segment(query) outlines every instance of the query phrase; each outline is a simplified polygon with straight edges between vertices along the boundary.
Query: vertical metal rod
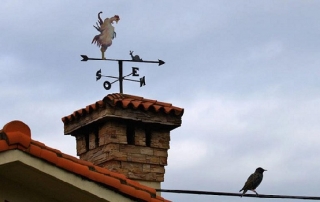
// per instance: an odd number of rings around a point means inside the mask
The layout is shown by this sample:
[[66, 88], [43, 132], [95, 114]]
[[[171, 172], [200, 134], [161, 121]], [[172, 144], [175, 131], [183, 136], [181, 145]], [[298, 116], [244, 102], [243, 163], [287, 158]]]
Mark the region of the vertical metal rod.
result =
[[123, 91], [123, 61], [121, 60], [118, 61], [119, 67], [119, 84], [120, 92], [122, 95]]

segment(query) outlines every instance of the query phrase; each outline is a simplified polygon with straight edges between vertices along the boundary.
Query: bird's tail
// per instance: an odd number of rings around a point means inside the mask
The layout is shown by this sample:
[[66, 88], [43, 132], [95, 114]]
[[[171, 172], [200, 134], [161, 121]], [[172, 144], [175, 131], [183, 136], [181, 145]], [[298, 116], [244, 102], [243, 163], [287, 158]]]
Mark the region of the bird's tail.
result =
[[99, 40], [99, 35], [96, 35], [93, 39], [91, 43], [93, 44], [97, 44], [98, 48], [99, 47], [101, 46], [101, 42]]
[[243, 192], [241, 196], [241, 197], [248, 191], [243, 189], [242, 189], [238, 192], [244, 191]]

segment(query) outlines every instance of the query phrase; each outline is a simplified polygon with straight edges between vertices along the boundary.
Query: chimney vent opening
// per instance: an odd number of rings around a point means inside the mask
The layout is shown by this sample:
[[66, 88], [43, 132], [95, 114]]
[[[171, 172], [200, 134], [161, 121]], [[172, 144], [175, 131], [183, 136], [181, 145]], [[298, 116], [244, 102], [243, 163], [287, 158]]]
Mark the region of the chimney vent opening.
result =
[[152, 134], [150, 130], [146, 130], [145, 133], [146, 146], [149, 147], [151, 146], [151, 138]]
[[134, 145], [135, 143], [135, 128], [133, 124], [131, 123], [127, 125], [126, 133], [127, 139], [127, 143], [130, 145]]

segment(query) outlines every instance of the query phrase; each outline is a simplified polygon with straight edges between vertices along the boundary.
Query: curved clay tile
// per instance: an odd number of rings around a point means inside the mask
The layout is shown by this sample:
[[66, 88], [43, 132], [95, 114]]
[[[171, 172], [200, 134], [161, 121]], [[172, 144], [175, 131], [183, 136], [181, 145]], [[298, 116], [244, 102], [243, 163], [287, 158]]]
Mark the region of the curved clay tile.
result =
[[93, 111], [95, 110], [90, 106], [92, 105], [87, 105], [89, 106], [86, 106], [85, 110], [86, 110], [88, 114], [92, 112]]
[[74, 115], [72, 114], [68, 116], [67, 117], [67, 118], [69, 121], [73, 121], [74, 119]]
[[127, 108], [131, 102], [131, 100], [123, 100], [121, 101], [120, 101], [122, 105], [123, 108]]
[[15, 120], [13, 121], [12, 121], [8, 123], [4, 126], [2, 131], [6, 133], [12, 132], [16, 132], [18, 131], [24, 134], [29, 137], [31, 137], [31, 131], [29, 127], [27, 125], [20, 121], [16, 120]]
[[8, 144], [12, 145], [13, 144], [19, 144], [25, 147], [25, 148], [29, 147], [31, 140], [31, 131], [29, 127], [21, 121], [15, 120], [8, 123], [3, 127], [2, 131], [6, 134], [8, 142]]
[[80, 117], [85, 115], [86, 114], [86, 110], [84, 109], [80, 109], [74, 112], [75, 116], [76, 117]]
[[134, 109], [136, 109], [141, 105], [142, 101], [138, 100], [134, 100], [136, 101], [131, 101], [132, 105], [133, 105]]
[[150, 108], [149, 107], [153, 105], [153, 103], [148, 102], [145, 102], [141, 103], [141, 104], [146, 111]]
[[154, 112], [159, 112], [161, 110], [162, 106], [156, 105], [155, 104], [150, 107], [152, 108], [156, 111]]
[[173, 110], [174, 111], [172, 108], [173, 107], [163, 107], [166, 114], [170, 114]]
[[89, 104], [89, 109], [91, 109], [93, 111], [97, 109], [97, 107], [95, 103], [90, 105]]
[[104, 104], [103, 100], [100, 100], [96, 102], [97, 107], [103, 107], [104, 105]]
[[173, 107], [172, 108], [174, 111], [176, 116], [177, 115], [182, 116], [184, 112], [184, 109], [183, 108]]

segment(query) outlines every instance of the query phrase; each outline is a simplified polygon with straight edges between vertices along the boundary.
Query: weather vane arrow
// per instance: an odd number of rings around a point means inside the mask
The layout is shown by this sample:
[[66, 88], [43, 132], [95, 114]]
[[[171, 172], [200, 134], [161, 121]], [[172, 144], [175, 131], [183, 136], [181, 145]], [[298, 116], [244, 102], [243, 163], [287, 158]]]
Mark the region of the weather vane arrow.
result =
[[159, 66], [163, 65], [164, 64], [166, 63], [162, 60], [158, 59], [158, 61], [148, 61], [140, 60], [142, 61], [138, 60], [128, 60], [114, 59], [110, 59], [94, 58], [90, 58], [86, 55], [81, 55], [82, 59], [81, 61], [95, 60], [99, 60], [114, 61], [130, 62], [135, 62], [150, 63], [158, 63]]
[[110, 90], [113, 83], [119, 81], [120, 94], [121, 93], [123, 93], [123, 82], [124, 80], [138, 82], [140, 83], [140, 87], [146, 85], [145, 78], [144, 76], [139, 79], [141, 80], [134, 80], [126, 78], [126, 77], [131, 76], [139, 76], [138, 72], [140, 68], [136, 67], [132, 67], [132, 73], [129, 74], [125, 76], [123, 76], [123, 62], [130, 62], [149, 63], [158, 63], [159, 66], [165, 64], [165, 62], [161, 60], [155, 61], [145, 61], [137, 55], [133, 56], [133, 51], [129, 51], [132, 59], [131, 60], [117, 59], [96, 58], [90, 58], [86, 55], [81, 55], [82, 59], [81, 61], [96, 60], [115, 61], [117, 61], [119, 66], [119, 75], [118, 77], [110, 76], [106, 76], [101, 74], [101, 69], [97, 71], [96, 76], [96, 80], [98, 81], [102, 77], [106, 77], [116, 79], [114, 82], [105, 81], [103, 85], [106, 90]]

